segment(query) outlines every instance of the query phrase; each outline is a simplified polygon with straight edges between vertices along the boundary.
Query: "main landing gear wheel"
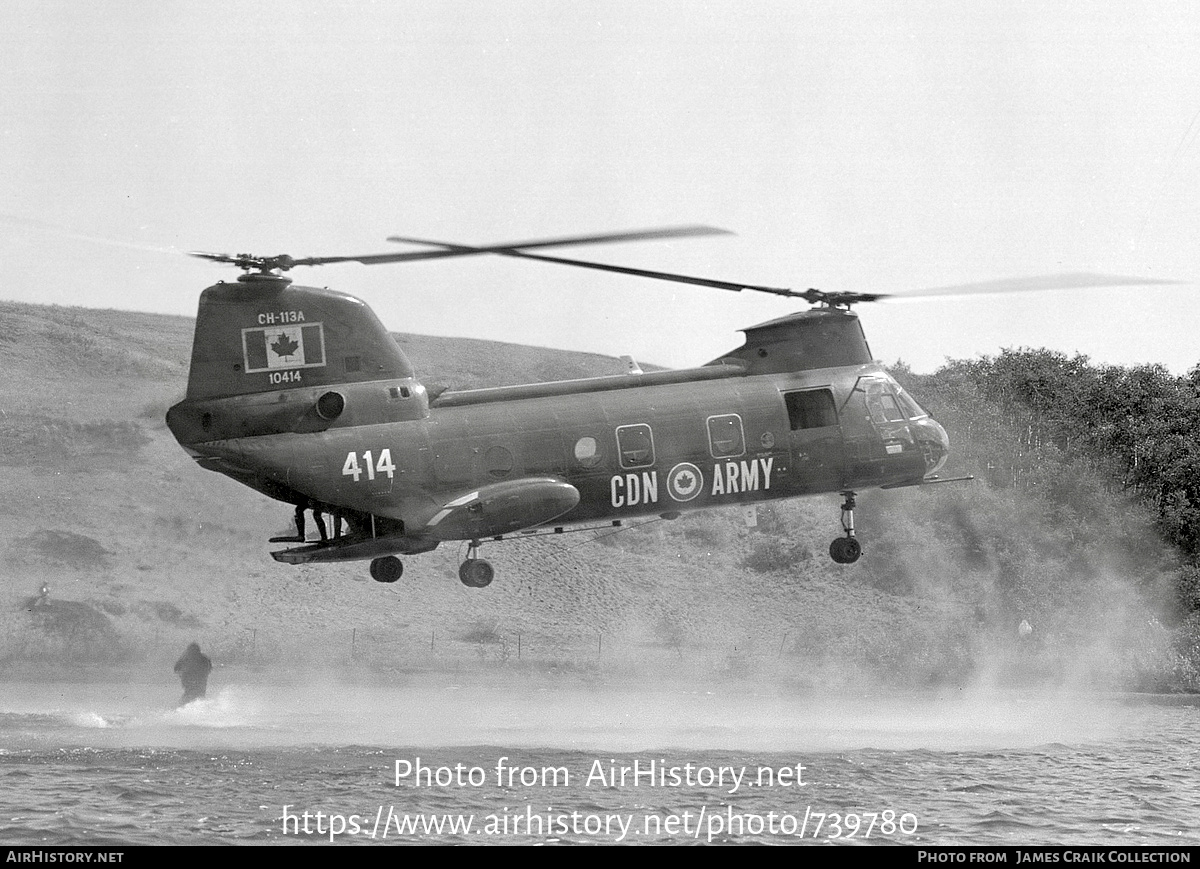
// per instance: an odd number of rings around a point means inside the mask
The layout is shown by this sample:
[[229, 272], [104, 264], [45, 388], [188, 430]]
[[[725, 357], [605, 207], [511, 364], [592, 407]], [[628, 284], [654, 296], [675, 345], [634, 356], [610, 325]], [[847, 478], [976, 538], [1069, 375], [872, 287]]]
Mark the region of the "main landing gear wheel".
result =
[[491, 584], [494, 577], [494, 569], [487, 560], [476, 558], [469, 558], [460, 565], [459, 573], [460, 579], [465, 586], [475, 588], [483, 588]]
[[843, 492], [844, 501], [841, 507], [841, 521], [845, 534], [832, 542], [829, 549], [830, 555], [833, 561], [840, 564], [851, 564], [858, 560], [862, 552], [861, 545], [855, 536], [854, 522], [855, 492]]
[[370, 574], [373, 579], [382, 583], [393, 583], [400, 579], [404, 569], [401, 560], [394, 556], [384, 556], [372, 560], [370, 566]]
[[488, 561], [478, 558], [480, 543], [476, 538], [468, 542], [467, 557], [460, 565], [459, 572], [460, 580], [465, 586], [473, 588], [484, 588], [492, 583], [494, 576], [494, 569]]

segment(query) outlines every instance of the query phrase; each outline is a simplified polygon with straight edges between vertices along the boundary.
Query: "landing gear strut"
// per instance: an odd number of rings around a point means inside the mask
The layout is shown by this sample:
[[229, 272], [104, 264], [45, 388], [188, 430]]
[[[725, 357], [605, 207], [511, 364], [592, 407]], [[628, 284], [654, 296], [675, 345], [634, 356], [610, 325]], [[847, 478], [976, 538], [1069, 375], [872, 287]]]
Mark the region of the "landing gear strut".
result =
[[469, 543], [467, 559], [462, 562], [459, 569], [460, 580], [465, 586], [473, 588], [483, 588], [489, 585], [494, 577], [494, 569], [487, 560], [478, 558], [479, 540], [474, 540]]
[[372, 559], [370, 566], [370, 574], [374, 580], [383, 583], [393, 583], [400, 579], [403, 573], [403, 564], [399, 558], [390, 555]]
[[850, 564], [858, 560], [862, 551], [861, 545], [855, 536], [854, 523], [855, 492], [844, 492], [844, 501], [841, 507], [841, 522], [846, 536], [837, 538], [832, 542], [829, 549], [830, 555], [833, 561], [840, 564]]

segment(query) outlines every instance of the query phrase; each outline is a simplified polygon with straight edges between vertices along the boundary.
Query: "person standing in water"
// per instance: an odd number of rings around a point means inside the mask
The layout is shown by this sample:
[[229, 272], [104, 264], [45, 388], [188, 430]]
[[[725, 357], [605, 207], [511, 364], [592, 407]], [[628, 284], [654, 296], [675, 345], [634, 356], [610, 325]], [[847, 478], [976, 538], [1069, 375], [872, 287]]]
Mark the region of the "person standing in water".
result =
[[211, 659], [202, 653], [198, 644], [192, 641], [174, 667], [174, 672], [179, 674], [184, 692], [178, 705], [181, 707], [206, 695], [207, 680], [212, 668]]

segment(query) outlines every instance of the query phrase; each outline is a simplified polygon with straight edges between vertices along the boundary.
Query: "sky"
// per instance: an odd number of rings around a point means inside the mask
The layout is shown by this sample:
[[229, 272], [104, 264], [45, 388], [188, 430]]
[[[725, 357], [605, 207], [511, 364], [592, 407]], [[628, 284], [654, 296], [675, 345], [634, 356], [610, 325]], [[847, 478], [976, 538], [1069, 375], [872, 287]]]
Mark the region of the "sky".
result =
[[[735, 235], [563, 249], [566, 256], [732, 281], [805, 289], [893, 292], [996, 279], [1085, 271], [1181, 281], [1178, 285], [880, 302], [857, 308], [876, 358], [930, 372], [947, 360], [996, 354], [1006, 347], [1046, 347], [1107, 365], [1162, 364], [1179, 374], [1200, 363], [1200, 199], [1200, 5], [1176, 2], [911, 2], [468, 2], [271, 2], [8, 2], [0, 10], [0, 299], [193, 315], [199, 291], [236, 270], [184, 256], [186, 251], [324, 256], [399, 251], [390, 234], [475, 244], [690, 224], [720, 226]], [[494, 256], [393, 265], [346, 264], [293, 271], [296, 282], [358, 294], [394, 331], [471, 337], [606, 353], [674, 367], [703, 364], [742, 343], [738, 329], [803, 308], [804, 303]]]

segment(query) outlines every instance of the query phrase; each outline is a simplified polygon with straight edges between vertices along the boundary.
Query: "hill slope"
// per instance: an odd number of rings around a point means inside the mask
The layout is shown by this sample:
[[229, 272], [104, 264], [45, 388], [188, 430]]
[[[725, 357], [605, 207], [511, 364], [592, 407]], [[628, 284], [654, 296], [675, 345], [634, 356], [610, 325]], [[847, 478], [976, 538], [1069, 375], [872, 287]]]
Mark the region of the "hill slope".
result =
[[[765, 677], [811, 687], [958, 685], [980, 680], [1101, 678], [1112, 685], [1167, 678], [1173, 665], [1163, 637], [1144, 626], [1157, 617], [1152, 599], [1136, 589], [1154, 585], [1170, 564], [1140, 561], [1141, 582], [1131, 585], [1118, 575], [1133, 561], [1101, 547], [1086, 582], [1104, 607], [1019, 592], [1038, 570], [1057, 577], [1065, 569], [1031, 527], [1014, 496], [985, 488], [863, 493], [859, 525], [867, 555], [853, 567], [832, 566], [824, 552], [837, 527], [837, 496], [764, 507], [758, 528], [746, 528], [739, 513], [712, 511], [602, 537], [589, 532], [488, 547], [498, 578], [488, 590], [465, 589], [456, 578], [460, 554], [453, 545], [410, 559], [402, 582], [387, 587], [367, 580], [365, 564], [289, 567], [270, 560], [266, 538], [288, 530], [292, 510], [194, 465], [164, 427], [164, 410], [184, 393], [193, 324], [187, 318], [0, 302], [0, 474], [3, 478], [0, 608], [0, 663], [11, 674], [77, 674], [101, 667], [159, 674], [193, 638], [222, 665], [368, 667], [374, 672], [497, 667], [592, 673]], [[499, 343], [406, 335], [397, 336], [424, 381], [460, 388], [621, 372], [619, 359]], [[1024, 617], [1037, 626], [1039, 646], [1017, 641], [1016, 624]]]

